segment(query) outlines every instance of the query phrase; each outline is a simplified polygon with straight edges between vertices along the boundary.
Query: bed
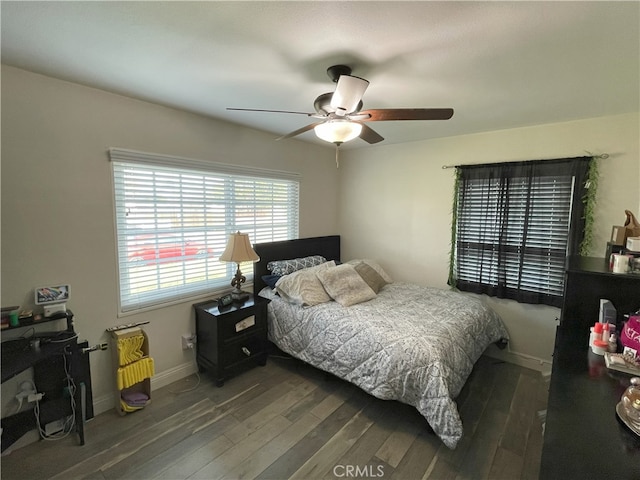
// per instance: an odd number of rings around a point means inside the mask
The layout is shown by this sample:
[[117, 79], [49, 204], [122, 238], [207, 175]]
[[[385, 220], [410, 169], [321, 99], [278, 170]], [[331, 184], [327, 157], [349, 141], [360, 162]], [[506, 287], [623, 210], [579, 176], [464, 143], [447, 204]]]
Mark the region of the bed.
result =
[[[380, 399], [395, 400], [414, 406], [425, 418], [432, 429], [447, 447], [454, 449], [464, 433], [455, 401], [479, 357], [492, 342], [506, 344], [508, 334], [499, 316], [475, 297], [452, 291], [392, 281], [382, 267], [373, 260], [363, 259], [340, 263], [340, 236], [326, 236], [253, 245], [261, 260], [254, 264], [254, 293], [270, 299], [268, 310], [268, 337], [279, 349], [311, 365], [352, 383]], [[322, 261], [314, 259], [315, 265], [289, 270], [294, 259], [309, 259], [320, 256]], [[329, 299], [316, 298], [308, 292], [319, 293], [318, 283]], [[297, 295], [298, 289], [305, 290], [304, 303]], [[370, 292], [353, 294], [365, 290], [361, 281], [369, 286]]]

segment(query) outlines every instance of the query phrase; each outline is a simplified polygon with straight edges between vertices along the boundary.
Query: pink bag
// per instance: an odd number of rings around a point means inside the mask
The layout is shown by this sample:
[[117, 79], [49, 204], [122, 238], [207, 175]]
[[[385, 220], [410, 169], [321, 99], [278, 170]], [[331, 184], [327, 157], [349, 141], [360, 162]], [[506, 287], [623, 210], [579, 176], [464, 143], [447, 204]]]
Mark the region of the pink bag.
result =
[[625, 347], [629, 347], [635, 350], [640, 356], [640, 315], [631, 315], [628, 320], [624, 325], [621, 332], [620, 336], [620, 340], [621, 344]]

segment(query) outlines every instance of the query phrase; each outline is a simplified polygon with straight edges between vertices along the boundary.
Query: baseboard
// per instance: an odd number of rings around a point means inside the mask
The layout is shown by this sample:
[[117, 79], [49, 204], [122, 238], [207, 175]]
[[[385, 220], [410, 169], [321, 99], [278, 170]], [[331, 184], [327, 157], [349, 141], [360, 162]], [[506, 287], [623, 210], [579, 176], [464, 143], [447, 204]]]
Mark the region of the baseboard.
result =
[[[501, 350], [492, 345], [484, 353], [488, 356], [520, 366], [541, 372], [544, 377], [550, 374], [552, 365], [551, 361], [518, 352], [512, 352], [507, 349]], [[171, 369], [162, 372], [154, 376], [151, 380], [151, 387], [152, 391], [175, 382], [195, 373], [197, 368], [194, 362], [187, 362]], [[112, 393], [93, 399], [94, 414], [97, 415], [115, 407], [115, 397]]]
[[163, 372], [154, 376], [151, 381], [152, 390], [160, 388], [182, 379], [197, 372], [197, 368], [195, 362], [188, 362]]
[[[197, 368], [194, 362], [188, 362], [155, 375], [151, 379], [151, 396], [153, 399], [153, 390], [163, 387], [197, 372]], [[115, 407], [115, 395], [111, 393], [93, 399], [94, 415], [98, 415]]]
[[541, 372], [542, 376], [547, 376], [551, 373], [552, 363], [550, 360], [543, 359], [522, 353], [509, 351], [509, 349], [501, 350], [494, 346], [490, 346], [484, 353], [487, 356], [501, 360], [520, 366]]

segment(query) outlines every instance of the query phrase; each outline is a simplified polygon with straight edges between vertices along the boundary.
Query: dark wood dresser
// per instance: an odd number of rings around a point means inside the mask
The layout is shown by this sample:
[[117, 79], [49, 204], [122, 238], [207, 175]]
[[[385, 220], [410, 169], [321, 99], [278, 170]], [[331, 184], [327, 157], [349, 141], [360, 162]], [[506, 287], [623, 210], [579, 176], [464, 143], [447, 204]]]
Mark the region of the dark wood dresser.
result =
[[540, 479], [640, 479], [640, 438], [628, 429], [617, 417], [615, 408], [625, 390], [629, 385], [630, 375], [609, 370], [605, 366], [603, 357], [593, 354], [589, 348], [589, 328], [598, 320], [600, 299], [610, 299], [617, 311], [617, 331], [620, 331], [625, 314], [640, 309], [640, 274], [615, 274], [608, 272], [608, 262], [602, 258], [579, 257], [571, 259], [566, 274], [564, 300], [555, 343], [540, 473]]

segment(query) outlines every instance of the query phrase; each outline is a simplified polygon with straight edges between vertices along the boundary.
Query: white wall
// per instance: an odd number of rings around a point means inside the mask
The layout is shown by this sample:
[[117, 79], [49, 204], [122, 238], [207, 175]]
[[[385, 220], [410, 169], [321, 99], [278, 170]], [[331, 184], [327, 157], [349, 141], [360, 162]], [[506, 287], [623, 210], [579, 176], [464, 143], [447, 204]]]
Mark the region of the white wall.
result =
[[[639, 113], [629, 114], [432, 140], [399, 145], [382, 145], [350, 151], [343, 156], [340, 167], [340, 228], [344, 258], [365, 257], [377, 259], [395, 279], [446, 288], [450, 234], [454, 170], [440, 168], [445, 165], [553, 158], [609, 153], [610, 158], [600, 161], [600, 176], [595, 223], [595, 238], [590, 255], [603, 257], [612, 226], [625, 221], [625, 208], [640, 214], [640, 186]], [[503, 316], [511, 335], [511, 361], [542, 370], [550, 368], [558, 308], [524, 305], [511, 301], [488, 299], [489, 303]]]
[[[2, 209], [1, 296], [3, 305], [15, 304], [30, 309], [34, 287], [59, 282], [71, 283], [73, 296], [68, 306], [74, 311], [78, 333], [92, 344], [108, 340], [105, 327], [131, 321], [151, 321], [146, 327], [158, 373], [151, 384], [156, 388], [194, 371], [192, 353], [181, 351], [180, 336], [195, 329], [191, 302], [118, 319], [117, 314], [116, 254], [110, 176], [107, 149], [112, 146], [220, 162], [244, 164], [302, 173], [300, 237], [341, 233], [344, 259], [365, 256], [378, 259], [396, 279], [446, 288], [450, 228], [453, 170], [442, 170], [441, 165], [584, 155], [585, 151], [612, 155], [602, 162], [593, 256], [602, 256], [612, 225], [623, 222], [626, 207], [640, 214], [640, 154], [638, 146], [638, 114], [625, 115], [398, 145], [381, 145], [355, 150], [342, 150], [339, 170], [335, 167], [333, 150], [295, 141], [275, 143], [271, 135], [188, 113], [2, 66]], [[490, 302], [504, 317], [512, 337], [509, 360], [535, 367], [550, 361], [558, 309], [497, 301]], [[95, 409], [98, 413], [112, 406], [113, 368], [109, 351], [91, 353]], [[14, 397], [21, 376], [3, 385], [3, 415], [13, 413], [5, 407], [5, 399]]]
[[[117, 318], [116, 253], [111, 178], [107, 148], [117, 147], [226, 163], [249, 165], [301, 173], [302, 177], [300, 193], [300, 236], [337, 234], [337, 171], [332, 150], [295, 141], [275, 142], [274, 136], [196, 115], [3, 66], [2, 71], [2, 221], [1, 290], [2, 305], [18, 305], [32, 309], [33, 287], [61, 282], [71, 284], [71, 299], [67, 304], [75, 315], [76, 331], [91, 344], [108, 341], [105, 328], [123, 323], [151, 321], [146, 327], [157, 374], [152, 384], [157, 387], [194, 371], [193, 352], [181, 350], [180, 335], [194, 331], [193, 301], [123, 318]], [[91, 353], [92, 383], [96, 412], [110, 408], [115, 382], [109, 351]], [[2, 385], [3, 397], [15, 395], [21, 376]], [[16, 400], [8, 408], [3, 400], [3, 415], [11, 414]], [[4, 341], [14, 332], [3, 332]]]

